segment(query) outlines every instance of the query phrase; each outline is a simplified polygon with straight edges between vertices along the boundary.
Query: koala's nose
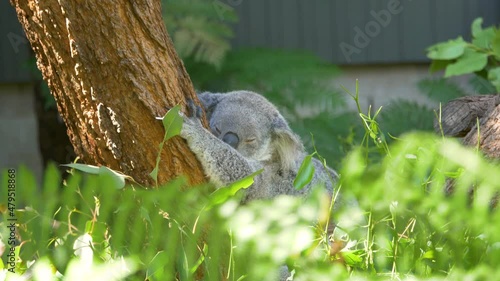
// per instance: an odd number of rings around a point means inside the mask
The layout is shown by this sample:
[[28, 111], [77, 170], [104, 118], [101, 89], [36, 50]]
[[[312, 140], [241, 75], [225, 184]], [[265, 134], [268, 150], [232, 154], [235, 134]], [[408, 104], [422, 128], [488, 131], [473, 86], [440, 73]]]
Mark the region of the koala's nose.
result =
[[235, 133], [229, 132], [225, 134], [222, 139], [225, 143], [229, 144], [231, 147], [235, 148], [237, 147], [239, 142], [239, 138]]

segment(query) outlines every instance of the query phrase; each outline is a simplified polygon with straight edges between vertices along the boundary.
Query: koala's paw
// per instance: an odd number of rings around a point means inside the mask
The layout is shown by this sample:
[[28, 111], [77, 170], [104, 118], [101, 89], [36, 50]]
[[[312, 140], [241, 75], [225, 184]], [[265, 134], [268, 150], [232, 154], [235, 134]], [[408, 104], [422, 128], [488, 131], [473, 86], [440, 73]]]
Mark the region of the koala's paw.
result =
[[202, 115], [203, 115], [203, 111], [201, 107], [196, 105], [193, 101], [192, 99], [187, 99], [187, 107], [189, 115], [196, 118], [201, 119]]
[[201, 121], [201, 117], [203, 112], [201, 108], [195, 104], [191, 99], [188, 99], [187, 104], [187, 113], [189, 116], [181, 112], [179, 113], [183, 120], [183, 124], [180, 136], [188, 140], [194, 133], [194, 132], [199, 130], [203, 128]]

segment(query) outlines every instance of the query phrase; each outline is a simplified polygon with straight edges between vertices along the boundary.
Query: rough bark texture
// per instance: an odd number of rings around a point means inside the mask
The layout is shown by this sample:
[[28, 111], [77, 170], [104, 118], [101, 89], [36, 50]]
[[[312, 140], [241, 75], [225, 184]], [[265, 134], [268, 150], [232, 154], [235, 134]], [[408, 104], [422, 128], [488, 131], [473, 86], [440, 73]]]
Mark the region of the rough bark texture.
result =
[[[441, 124], [444, 134], [448, 136], [459, 137], [464, 137], [463, 142], [465, 145], [476, 146], [479, 139], [479, 147], [489, 158], [500, 158], [500, 95], [488, 95], [486, 96], [472, 96], [455, 99], [444, 106], [442, 110]], [[439, 124], [436, 120], [435, 125], [436, 131], [440, 132]], [[477, 121], [479, 118], [479, 137], [478, 134]]]
[[[127, 1], [71, 0], [11, 0], [37, 58], [37, 64], [57, 102], [58, 109], [68, 128], [68, 134], [77, 154], [86, 164], [105, 165], [131, 176], [139, 183], [150, 185], [154, 182], [148, 175], [154, 167], [159, 145], [165, 132], [162, 125], [155, 117], [164, 115], [167, 107], [184, 103], [187, 97], [197, 100], [190, 80], [181, 61], [178, 57], [162, 21], [160, 0], [131, 0]], [[166, 145], [162, 153], [158, 181], [162, 183], [181, 174], [188, 174], [193, 184], [205, 181], [200, 165], [183, 140], [175, 136]]]
[[482, 152], [488, 157], [493, 158], [500, 159], [500, 106], [498, 105], [487, 112], [484, 117], [480, 118], [479, 123], [479, 137], [478, 132], [477, 125], [474, 126], [469, 133], [465, 136], [463, 140], [464, 144], [472, 146], [476, 146], [479, 140], [479, 147]]
[[[491, 158], [500, 159], [500, 95], [486, 95], [484, 96], [470, 96], [456, 99], [448, 103], [442, 108], [441, 117], [441, 124], [435, 119], [434, 127], [437, 132], [441, 132], [441, 128], [444, 135], [454, 137], [463, 137], [462, 141], [465, 145], [472, 146], [477, 146], [479, 141], [479, 148], [486, 156]], [[455, 183], [454, 179], [447, 179], [444, 192], [448, 195], [452, 195], [455, 190]], [[491, 199], [489, 203], [490, 210], [497, 209], [500, 198], [500, 192], [496, 192]], [[468, 191], [469, 205], [472, 204], [474, 197], [474, 191], [475, 187], [471, 186]], [[479, 121], [479, 131], [477, 126]], [[480, 135], [478, 137], [478, 130]]]
[[[442, 114], [441, 123], [444, 135], [458, 137], [464, 137], [476, 124], [478, 118], [482, 118], [488, 112], [500, 103], [500, 96], [492, 95], [485, 96], [471, 96], [455, 99], [446, 104], [442, 109]], [[439, 124], [436, 119], [434, 126], [437, 131], [440, 131]]]

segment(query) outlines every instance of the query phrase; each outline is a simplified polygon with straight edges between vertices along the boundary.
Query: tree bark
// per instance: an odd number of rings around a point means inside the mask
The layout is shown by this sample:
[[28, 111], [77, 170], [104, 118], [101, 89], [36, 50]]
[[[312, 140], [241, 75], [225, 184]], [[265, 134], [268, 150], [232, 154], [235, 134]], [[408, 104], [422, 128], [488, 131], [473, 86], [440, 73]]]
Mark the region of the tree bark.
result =
[[[479, 148], [487, 157], [500, 159], [500, 95], [487, 95], [485, 96], [472, 96], [456, 99], [450, 102], [443, 107], [441, 115], [441, 128], [436, 120], [434, 125], [437, 132], [442, 130], [444, 135], [455, 137], [463, 137], [463, 144], [471, 146], [478, 146], [479, 139]], [[479, 130], [477, 128], [479, 119]]]
[[478, 146], [481, 151], [487, 156], [491, 158], [500, 159], [500, 105], [498, 105], [487, 112], [484, 117], [479, 119], [479, 131], [477, 128], [477, 124], [473, 127], [469, 133], [465, 136], [463, 140], [464, 144], [472, 146]]
[[[487, 95], [483, 96], [469, 96], [456, 99], [449, 102], [442, 108], [441, 117], [441, 125], [444, 135], [456, 137], [463, 137], [467, 135], [476, 124], [477, 118], [481, 119], [487, 112], [491, 111], [494, 107], [500, 103], [500, 96], [492, 95]], [[436, 131], [440, 131], [438, 120], [437, 119], [434, 125]]]
[[[186, 97], [198, 102], [191, 81], [175, 51], [162, 20], [160, 0], [101, 1], [97, 0], [80, 1], [76, 0], [11, 0], [28, 39], [36, 55], [37, 65], [56, 100], [58, 109], [68, 128], [68, 134], [78, 156], [87, 164], [103, 165], [122, 172], [132, 177], [141, 184], [152, 185], [154, 181], [149, 176], [155, 165], [159, 145], [164, 135], [163, 124], [154, 117], [164, 115], [167, 108], [179, 104], [185, 105]], [[175, 137], [166, 143], [161, 155], [158, 183], [163, 183], [182, 174], [188, 175], [192, 184], [205, 181], [201, 166], [182, 139]]]

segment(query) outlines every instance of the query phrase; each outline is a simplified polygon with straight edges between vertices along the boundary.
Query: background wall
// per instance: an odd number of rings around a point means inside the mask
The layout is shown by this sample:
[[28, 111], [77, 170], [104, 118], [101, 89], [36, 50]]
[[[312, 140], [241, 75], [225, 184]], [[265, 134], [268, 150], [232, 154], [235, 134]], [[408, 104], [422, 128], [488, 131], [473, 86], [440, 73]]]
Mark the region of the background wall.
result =
[[35, 107], [34, 83], [33, 72], [29, 66], [32, 59], [30, 52], [30, 45], [25, 37], [14, 10], [8, 1], [0, 1], [0, 118], [0, 170], [17, 167], [22, 163], [33, 171], [38, 180], [41, 180], [42, 162], [39, 148], [38, 125]]
[[[327, 61], [341, 66], [343, 74], [332, 83], [337, 87], [343, 86], [354, 91], [355, 80], [359, 79], [361, 102], [365, 109], [370, 105], [377, 107], [389, 105], [394, 99], [404, 98], [433, 106], [439, 106], [419, 92], [416, 83], [421, 80], [432, 76], [428, 71], [429, 63], [424, 50], [432, 44], [461, 36], [470, 40], [470, 25], [476, 17], [483, 17], [483, 26], [498, 25], [500, 21], [500, 1], [494, 0], [420, 0], [416, 1], [410, 0], [310, 0], [306, 1], [294, 0], [251, 0], [227, 1], [237, 12], [240, 20], [235, 26], [234, 47], [266, 47], [309, 50]], [[461, 77], [456, 80], [473, 95], [474, 91], [467, 83], [468, 77]], [[354, 108], [354, 102], [349, 104]]]
[[[294, 0], [233, 0], [227, 2], [238, 11], [239, 20], [235, 27], [234, 47], [268, 47], [310, 50], [327, 61], [338, 65], [353, 64], [364, 64], [423, 63], [428, 62], [424, 50], [434, 43], [462, 36], [469, 38], [471, 22], [477, 17], [483, 17], [485, 25], [499, 24], [500, 20], [500, 1], [494, 0], [365, 0], [310, 0], [306, 1]], [[346, 56], [351, 45], [356, 51], [350, 56]]]

